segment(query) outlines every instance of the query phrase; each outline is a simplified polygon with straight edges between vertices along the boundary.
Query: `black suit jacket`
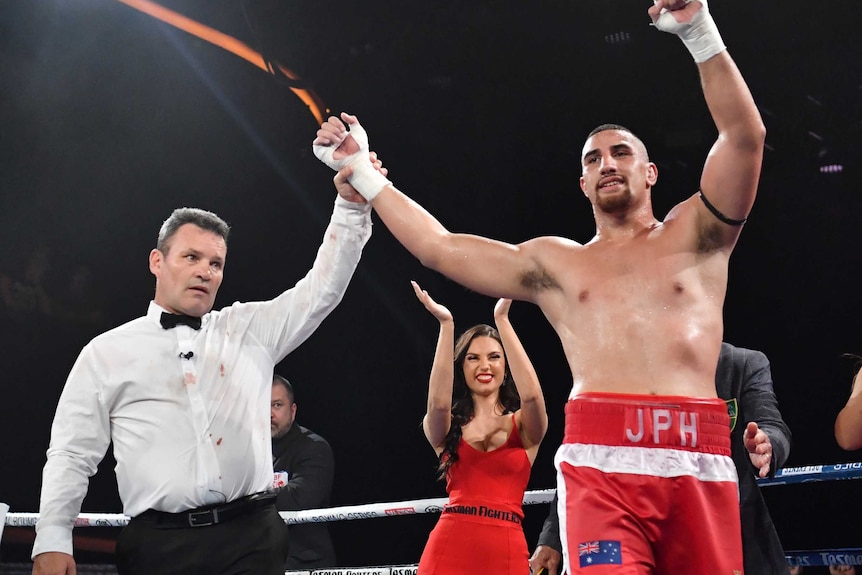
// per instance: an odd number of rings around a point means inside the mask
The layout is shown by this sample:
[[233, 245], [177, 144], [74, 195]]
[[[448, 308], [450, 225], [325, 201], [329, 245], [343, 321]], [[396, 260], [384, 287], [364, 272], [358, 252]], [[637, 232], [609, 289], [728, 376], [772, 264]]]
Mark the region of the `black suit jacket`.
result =
[[[294, 423], [289, 431], [282, 437], [272, 441], [274, 470], [288, 472], [288, 483], [278, 494], [276, 504], [279, 511], [294, 511], [329, 507], [334, 471], [334, 458], [331, 448], [325, 439], [311, 431]], [[290, 542], [288, 559], [285, 565], [285, 570], [303, 570], [336, 566], [335, 552], [326, 523], [303, 523], [289, 526]]]
[[[739, 478], [741, 526], [745, 573], [755, 575], [785, 575], [789, 573], [782, 547], [756, 480], [757, 473], [743, 444], [743, 434], [748, 422], [753, 421], [769, 436], [773, 451], [771, 474], [784, 465], [789, 454], [791, 433], [781, 416], [773, 387], [769, 361], [763, 352], [736, 347], [723, 342], [716, 373], [716, 389], [718, 397], [727, 401], [736, 400], [738, 415], [731, 433], [732, 456]], [[555, 497], [537, 543], [561, 551], [557, 502]]]

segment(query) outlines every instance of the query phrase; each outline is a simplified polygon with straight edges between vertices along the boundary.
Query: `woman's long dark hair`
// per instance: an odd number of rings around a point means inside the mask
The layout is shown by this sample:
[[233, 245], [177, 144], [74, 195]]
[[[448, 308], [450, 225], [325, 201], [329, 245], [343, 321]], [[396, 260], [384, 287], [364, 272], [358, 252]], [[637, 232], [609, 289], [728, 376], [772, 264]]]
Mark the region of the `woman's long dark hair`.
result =
[[[462, 436], [462, 426], [470, 422], [474, 415], [474, 405], [472, 395], [464, 377], [463, 366], [467, 352], [473, 340], [478, 337], [490, 337], [496, 340], [503, 348], [502, 340], [498, 332], [494, 327], [484, 324], [479, 324], [465, 331], [457, 340], [454, 347], [454, 376], [451, 413], [452, 417], [450, 428], [444, 441], [444, 448], [439, 457], [438, 474], [438, 479], [445, 479], [449, 469], [458, 459], [457, 449]], [[506, 360], [506, 367], [503, 383], [500, 389], [499, 402], [502, 406], [504, 414], [516, 411], [520, 408], [520, 398], [509, 369], [508, 360], [504, 349], [504, 356]]]

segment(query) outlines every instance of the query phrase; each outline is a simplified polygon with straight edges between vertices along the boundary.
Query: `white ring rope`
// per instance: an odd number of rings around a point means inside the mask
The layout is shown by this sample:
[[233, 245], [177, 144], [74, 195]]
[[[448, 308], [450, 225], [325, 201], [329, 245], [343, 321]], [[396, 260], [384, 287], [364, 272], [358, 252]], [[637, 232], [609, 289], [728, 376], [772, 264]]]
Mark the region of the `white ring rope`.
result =
[[[279, 512], [287, 524], [337, 521], [429, 513], [440, 513], [448, 498], [436, 498], [389, 502], [285, 512]], [[783, 468], [777, 471], [774, 478], [757, 479], [759, 486], [768, 486], [862, 478], [862, 462]], [[789, 551], [785, 553], [788, 565], [816, 566], [837, 565], [862, 565], [862, 548], [847, 548], [804, 551]], [[288, 571], [285, 575], [415, 575], [417, 565], [392, 565], [390, 566], [321, 569], [310, 571]], [[74, 523], [76, 527], [121, 527], [128, 524], [129, 518], [123, 514], [101, 513], [81, 513]], [[0, 502], [0, 538], [2, 538], [3, 526], [18, 527], [34, 527], [39, 517], [38, 513], [3, 513], [9, 507]], [[545, 489], [525, 492], [523, 505], [549, 503], [554, 499], [555, 489]]]
[[[448, 498], [426, 499], [378, 503], [297, 511], [279, 512], [287, 524], [335, 521], [425, 513], [440, 513]], [[98, 513], [80, 513], [75, 522], [75, 527], [121, 527], [128, 524], [129, 518], [122, 514]], [[6, 526], [25, 527], [35, 526], [39, 513], [7, 513], [5, 522]], [[526, 505], [552, 502], [555, 492], [554, 488], [526, 492], [523, 503]]]
[[[287, 524], [336, 521], [382, 517], [410, 514], [439, 513], [449, 498], [432, 498], [394, 502], [389, 502], [285, 512], [280, 513]], [[862, 462], [831, 464], [784, 468], [777, 471], [774, 478], [756, 480], [760, 486], [769, 486], [813, 482], [862, 478]], [[122, 514], [98, 513], [80, 513], [75, 522], [76, 527], [98, 526], [103, 527], [128, 525], [129, 518]], [[18, 527], [35, 526], [39, 513], [6, 513], [5, 525]], [[551, 502], [555, 489], [545, 489], [526, 492], [523, 503], [527, 505]]]

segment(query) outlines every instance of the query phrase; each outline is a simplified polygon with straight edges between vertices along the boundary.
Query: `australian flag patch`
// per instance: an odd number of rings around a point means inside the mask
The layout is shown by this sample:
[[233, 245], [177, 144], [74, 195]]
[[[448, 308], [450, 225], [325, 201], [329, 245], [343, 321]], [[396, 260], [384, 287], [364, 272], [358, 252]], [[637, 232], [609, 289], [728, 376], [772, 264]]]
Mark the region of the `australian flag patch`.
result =
[[622, 564], [621, 547], [620, 541], [606, 540], [582, 542], [578, 544], [578, 555], [581, 568], [598, 565]]

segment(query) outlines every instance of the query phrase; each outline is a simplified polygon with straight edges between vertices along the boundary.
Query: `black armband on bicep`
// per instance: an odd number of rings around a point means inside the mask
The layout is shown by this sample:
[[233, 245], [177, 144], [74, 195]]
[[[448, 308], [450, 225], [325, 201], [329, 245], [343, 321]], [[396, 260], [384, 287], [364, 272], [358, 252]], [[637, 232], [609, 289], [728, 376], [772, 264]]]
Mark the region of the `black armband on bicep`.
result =
[[698, 194], [707, 208], [717, 219], [726, 224], [734, 226], [740, 226], [746, 223], [748, 217], [741, 219], [733, 219], [726, 216], [717, 209], [706, 197], [701, 190], [698, 190]]

